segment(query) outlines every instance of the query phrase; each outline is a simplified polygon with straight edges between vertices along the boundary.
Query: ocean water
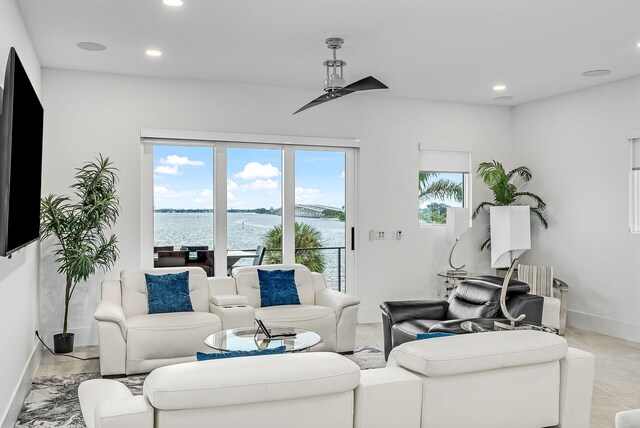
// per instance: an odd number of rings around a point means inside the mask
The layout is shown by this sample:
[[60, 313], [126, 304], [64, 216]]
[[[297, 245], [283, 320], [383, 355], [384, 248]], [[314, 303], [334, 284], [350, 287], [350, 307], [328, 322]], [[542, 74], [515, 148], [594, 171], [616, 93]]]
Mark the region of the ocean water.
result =
[[[182, 246], [207, 246], [214, 249], [213, 234], [213, 213], [154, 213], [154, 246], [164, 246], [173, 245], [177, 250]], [[227, 236], [229, 250], [253, 250], [259, 245], [264, 245], [264, 236], [272, 227], [281, 223], [281, 217], [269, 214], [243, 213], [228, 213], [227, 222], [228, 231]], [[322, 234], [322, 247], [345, 247], [345, 223], [337, 220], [296, 217], [296, 221], [306, 223], [315, 227]], [[340, 284], [341, 289], [345, 291], [345, 249], [340, 250], [340, 260], [338, 260], [338, 250], [333, 249], [321, 250], [325, 261], [325, 269], [323, 273], [329, 287], [337, 290]], [[250, 264], [252, 259], [245, 259], [238, 264]], [[338, 273], [338, 263], [341, 263], [341, 277], [339, 282]]]

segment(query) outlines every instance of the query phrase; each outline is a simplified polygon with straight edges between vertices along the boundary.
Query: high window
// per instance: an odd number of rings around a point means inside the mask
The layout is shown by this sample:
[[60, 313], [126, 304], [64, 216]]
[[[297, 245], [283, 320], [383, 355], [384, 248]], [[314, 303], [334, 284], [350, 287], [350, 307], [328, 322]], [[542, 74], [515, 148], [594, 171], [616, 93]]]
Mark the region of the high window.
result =
[[418, 176], [418, 221], [420, 226], [441, 225], [446, 224], [446, 217], [447, 207], [465, 207], [470, 205], [470, 185], [469, 181], [470, 161], [470, 152], [440, 151], [426, 150], [421, 147], [420, 154], [420, 170]]

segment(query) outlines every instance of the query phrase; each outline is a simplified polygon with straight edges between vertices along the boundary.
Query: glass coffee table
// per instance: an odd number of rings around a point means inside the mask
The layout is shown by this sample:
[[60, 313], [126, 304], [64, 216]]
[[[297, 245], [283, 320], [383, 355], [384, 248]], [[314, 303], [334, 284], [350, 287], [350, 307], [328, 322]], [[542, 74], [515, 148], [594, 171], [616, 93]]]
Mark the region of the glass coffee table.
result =
[[271, 328], [271, 333], [275, 335], [280, 331], [292, 331], [296, 333], [296, 337], [275, 338], [269, 339], [262, 333], [256, 333], [257, 327], [247, 327], [243, 328], [229, 329], [213, 333], [207, 336], [204, 341], [208, 347], [221, 351], [247, 351], [267, 349], [272, 349], [281, 346], [286, 346], [285, 352], [297, 352], [304, 351], [317, 344], [321, 341], [321, 337], [315, 332], [298, 328], [287, 327], [275, 328]]

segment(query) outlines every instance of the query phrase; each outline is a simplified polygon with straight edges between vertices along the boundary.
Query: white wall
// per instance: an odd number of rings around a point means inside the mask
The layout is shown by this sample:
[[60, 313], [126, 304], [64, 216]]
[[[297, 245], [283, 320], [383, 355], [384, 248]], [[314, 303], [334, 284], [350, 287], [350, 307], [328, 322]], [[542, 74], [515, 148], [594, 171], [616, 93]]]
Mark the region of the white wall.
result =
[[549, 264], [555, 267], [556, 276], [567, 281], [570, 287], [569, 300], [569, 323], [577, 327], [633, 340], [640, 341], [640, 312], [637, 307], [640, 296], [640, 234], [631, 234], [628, 229], [629, 207], [629, 178], [630, 155], [628, 139], [634, 128], [640, 137], [640, 77], [519, 106], [514, 111], [515, 149], [519, 162], [530, 167], [534, 174], [535, 191], [549, 203], [550, 228], [540, 236], [537, 243], [524, 260], [537, 264]]
[[[48, 117], [45, 127], [44, 193], [65, 192], [72, 179], [73, 169], [100, 152], [111, 157], [121, 169], [119, 190], [123, 211], [115, 231], [120, 239], [121, 258], [108, 277], [116, 277], [120, 269], [140, 266], [140, 213], [141, 163], [140, 128], [158, 128], [363, 139], [359, 167], [357, 266], [358, 293], [362, 301], [360, 319], [367, 322], [380, 320], [379, 303], [386, 299], [432, 297], [439, 282], [435, 272], [446, 267], [449, 244], [445, 241], [443, 228], [417, 228], [417, 204], [418, 144], [423, 141], [435, 149], [469, 150], [474, 152], [474, 164], [495, 157], [502, 159], [510, 157], [511, 112], [507, 108], [397, 99], [369, 94], [359, 94], [292, 116], [296, 108], [317, 96], [318, 92], [190, 80], [158, 79], [44, 69], [43, 79]], [[99, 284], [104, 275], [97, 275], [80, 287], [72, 303], [70, 327], [79, 343], [98, 343], [92, 313], [99, 299]], [[63, 279], [55, 273], [55, 266], [45, 250], [41, 278], [43, 329], [54, 331], [61, 327], [61, 292]], [[479, 255], [477, 249], [484, 229], [480, 227], [461, 239], [456, 255], [473, 269], [488, 269], [488, 254]], [[371, 228], [386, 230], [402, 229], [405, 235], [401, 241], [367, 241], [367, 231]], [[488, 196], [480, 184], [474, 187], [474, 201]]]
[[[16, 409], [11, 406], [14, 400], [21, 403], [24, 397], [19, 397], [19, 388], [30, 361], [39, 357], [34, 332], [37, 325], [37, 300], [38, 244], [32, 244], [13, 255], [12, 259], [0, 258], [0, 325], [2, 329], [3, 350], [0, 354], [0, 423], [8, 424], [15, 420]], [[35, 89], [40, 95], [40, 66], [14, 0], [0, 0], [0, 82], [4, 82], [4, 70], [10, 47], [15, 47]], [[28, 374], [26, 381], [31, 381]]]

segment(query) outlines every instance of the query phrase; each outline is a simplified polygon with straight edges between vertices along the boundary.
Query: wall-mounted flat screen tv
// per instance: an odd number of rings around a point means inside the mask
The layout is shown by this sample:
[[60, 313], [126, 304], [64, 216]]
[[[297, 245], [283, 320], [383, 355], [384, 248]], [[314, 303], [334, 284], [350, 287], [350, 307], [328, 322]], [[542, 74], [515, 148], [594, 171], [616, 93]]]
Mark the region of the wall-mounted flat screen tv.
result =
[[42, 164], [43, 129], [44, 110], [24, 68], [14, 48], [11, 48], [5, 72], [0, 121], [0, 256], [7, 256], [39, 238], [39, 232]]

